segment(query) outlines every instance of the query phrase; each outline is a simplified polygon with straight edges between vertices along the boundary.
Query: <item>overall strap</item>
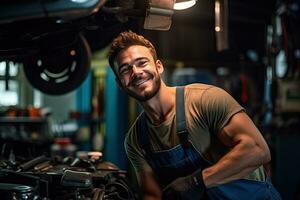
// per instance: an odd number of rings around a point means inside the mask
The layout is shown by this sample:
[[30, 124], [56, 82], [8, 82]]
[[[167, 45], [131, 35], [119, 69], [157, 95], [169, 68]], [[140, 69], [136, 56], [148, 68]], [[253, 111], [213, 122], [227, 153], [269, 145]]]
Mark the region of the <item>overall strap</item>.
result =
[[181, 142], [184, 147], [188, 147], [190, 143], [189, 144], [188, 137], [188, 132], [186, 128], [185, 111], [184, 91], [184, 87], [182, 86], [178, 86], [180, 87], [176, 87], [176, 128], [177, 134]]
[[[176, 132], [179, 138], [181, 143], [184, 147], [188, 147], [190, 144], [188, 140], [188, 132], [186, 128], [185, 114], [184, 97], [184, 87], [180, 86], [181, 87], [176, 87]], [[137, 122], [137, 135], [140, 146], [144, 152], [142, 153], [145, 155], [149, 155], [151, 154], [150, 143], [148, 135], [147, 117], [144, 111], [139, 118]]]
[[143, 112], [137, 122], [137, 135], [139, 144], [142, 150], [144, 155], [150, 155], [151, 153], [150, 147], [150, 143], [148, 135], [147, 117], [145, 113], [146, 112]]

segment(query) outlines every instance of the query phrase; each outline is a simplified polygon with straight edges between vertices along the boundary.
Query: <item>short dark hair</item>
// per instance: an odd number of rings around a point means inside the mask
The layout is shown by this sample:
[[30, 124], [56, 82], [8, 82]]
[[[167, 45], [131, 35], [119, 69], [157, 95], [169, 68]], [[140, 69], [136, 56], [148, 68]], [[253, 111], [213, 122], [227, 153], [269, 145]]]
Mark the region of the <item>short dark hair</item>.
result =
[[113, 41], [111, 45], [110, 50], [108, 54], [108, 58], [110, 66], [113, 70], [116, 75], [117, 73], [115, 70], [114, 61], [117, 56], [121, 51], [130, 47], [130, 46], [137, 45], [143, 46], [148, 48], [153, 57], [155, 61], [157, 60], [157, 56], [155, 48], [152, 43], [141, 35], [139, 35], [131, 31], [127, 31], [120, 33]]

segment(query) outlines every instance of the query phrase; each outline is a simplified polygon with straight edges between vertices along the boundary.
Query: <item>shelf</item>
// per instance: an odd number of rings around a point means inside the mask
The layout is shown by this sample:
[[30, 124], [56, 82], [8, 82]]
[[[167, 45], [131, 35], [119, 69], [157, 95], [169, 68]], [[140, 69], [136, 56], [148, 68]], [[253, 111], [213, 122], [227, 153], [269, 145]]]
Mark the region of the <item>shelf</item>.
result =
[[47, 120], [45, 118], [35, 117], [0, 117], [0, 123], [45, 123]]
[[6, 144], [4, 143], [13, 144], [25, 144], [30, 146], [31, 145], [43, 145], [47, 144], [48, 145], [53, 144], [53, 139], [51, 138], [45, 138], [37, 140], [29, 139], [22, 139], [6, 138], [1, 138], [0, 143], [1, 144]]

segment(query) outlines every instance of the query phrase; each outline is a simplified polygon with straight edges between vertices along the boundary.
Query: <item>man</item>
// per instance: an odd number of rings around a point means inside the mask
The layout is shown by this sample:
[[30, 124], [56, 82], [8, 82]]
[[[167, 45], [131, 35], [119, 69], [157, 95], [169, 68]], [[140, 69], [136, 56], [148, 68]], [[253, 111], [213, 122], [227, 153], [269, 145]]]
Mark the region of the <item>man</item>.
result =
[[112, 43], [109, 55], [109, 62], [116, 76], [116, 81], [123, 90], [138, 101], [144, 110], [130, 129], [125, 140], [125, 146], [127, 154], [135, 169], [140, 186], [145, 200], [158, 199], [236, 199], [240, 200], [249, 199], [280, 199], [279, 195], [267, 179], [262, 165], [270, 161], [270, 153], [264, 138], [240, 105], [228, 94], [223, 90], [215, 86], [202, 84], [193, 84], [182, 87], [168, 87], [160, 77], [164, 70], [163, 64], [157, 57], [155, 48], [149, 41], [142, 36], [129, 31], [120, 34]]

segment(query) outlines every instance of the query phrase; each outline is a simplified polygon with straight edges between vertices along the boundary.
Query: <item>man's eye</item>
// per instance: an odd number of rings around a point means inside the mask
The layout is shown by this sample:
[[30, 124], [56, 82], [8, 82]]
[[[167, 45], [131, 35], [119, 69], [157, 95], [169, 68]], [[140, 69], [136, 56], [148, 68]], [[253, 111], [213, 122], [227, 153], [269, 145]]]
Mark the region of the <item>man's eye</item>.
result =
[[123, 66], [119, 71], [120, 74], [124, 74], [128, 73], [129, 69], [129, 66]]
[[142, 60], [138, 62], [139, 67], [140, 66], [144, 66], [148, 64], [148, 61], [146, 60]]

